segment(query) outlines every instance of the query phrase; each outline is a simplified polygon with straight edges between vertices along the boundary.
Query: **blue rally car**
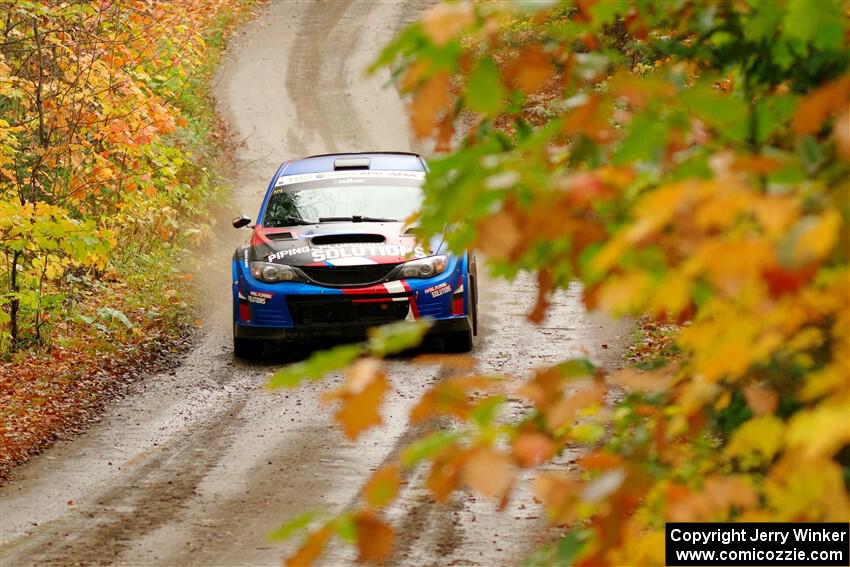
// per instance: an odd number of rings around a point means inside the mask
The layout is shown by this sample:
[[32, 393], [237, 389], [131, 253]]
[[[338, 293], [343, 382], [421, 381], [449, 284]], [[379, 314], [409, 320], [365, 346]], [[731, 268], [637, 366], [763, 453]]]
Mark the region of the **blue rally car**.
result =
[[[248, 243], [237, 249], [232, 260], [234, 350], [237, 357], [254, 358], [262, 355], [266, 342], [317, 338], [342, 339], [362, 337], [368, 327], [396, 321], [428, 318], [434, 321], [430, 332], [442, 338], [447, 351], [463, 352], [471, 350], [477, 329], [476, 263], [471, 254], [450, 255], [440, 237], [420, 244], [404, 221], [421, 205], [422, 187], [427, 169], [424, 159], [416, 154], [379, 152], [319, 155], [283, 163], [272, 178]], [[232, 221], [235, 228], [249, 226], [252, 220], [243, 216]]]

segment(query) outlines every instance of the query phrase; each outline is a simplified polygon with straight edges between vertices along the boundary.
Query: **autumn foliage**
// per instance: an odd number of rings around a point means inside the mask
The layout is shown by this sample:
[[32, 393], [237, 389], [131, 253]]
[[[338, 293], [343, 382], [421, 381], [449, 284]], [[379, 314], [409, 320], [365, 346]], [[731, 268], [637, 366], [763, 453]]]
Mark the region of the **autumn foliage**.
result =
[[215, 122], [206, 87], [224, 36], [256, 0], [122, 1], [72, 2], [0, 0], [0, 408], [0, 483], [8, 471], [60, 437], [89, 425], [125, 376], [144, 368], [151, 370], [179, 345], [191, 310], [190, 271], [185, 252], [207, 232], [211, 197], [221, 190], [210, 170], [217, 154]]
[[[615, 315], [638, 315], [668, 326], [673, 355], [606, 374], [584, 359], [537, 370], [519, 389], [507, 388], [513, 381], [459, 372], [429, 390], [412, 412], [412, 422], [445, 415], [455, 425], [437, 430], [410, 446], [393, 468], [379, 471], [366, 487], [365, 511], [349, 510], [320, 526], [318, 534], [346, 534], [354, 521], [362, 558], [385, 558], [364, 552], [362, 542], [392, 532], [376, 515], [373, 493], [396, 494], [399, 470], [431, 463], [427, 484], [438, 502], [465, 486], [499, 503], [510, 497], [518, 468], [539, 468], [570, 445], [584, 447], [577, 471], [549, 467], [534, 478], [534, 492], [553, 523], [565, 526], [564, 541], [546, 556], [551, 563], [586, 565], [663, 564], [664, 521], [846, 521], [850, 512], [850, 272], [847, 265], [850, 228], [850, 49], [846, 6], [838, 1], [644, 2], [587, 0], [513, 11], [502, 3], [437, 4], [389, 45], [375, 66], [392, 66], [409, 101], [412, 128], [449, 153], [431, 161], [425, 203], [417, 222], [423, 238], [445, 231], [452, 250], [477, 249], [498, 273], [510, 277], [522, 269], [537, 273], [539, 295], [531, 320], [543, 320], [552, 294], [577, 279], [583, 283], [585, 306]], [[347, 383], [367, 383], [361, 373], [369, 368], [374, 380], [386, 380], [378, 361], [358, 362]], [[502, 412], [512, 395], [524, 400], [526, 411], [520, 421], [506, 422]], [[356, 398], [341, 393], [343, 428], [351, 429], [344, 406]], [[307, 542], [315, 558], [316, 533]]]
[[[74, 320], [85, 279], [112, 280], [125, 278], [121, 270], [133, 272], [124, 260], [150, 256], [158, 242], [170, 243], [197, 229], [203, 201], [210, 194], [209, 176], [193, 152], [201, 147], [196, 137], [206, 132], [197, 111], [204, 87], [197, 84], [211, 48], [203, 38], [214, 21], [251, 3], [233, 0], [53, 2], [45, 1], [1, 0], [0, 9], [0, 199], [0, 350], [7, 352], [46, 342], [55, 323]], [[84, 320], [108, 328], [113, 321], [129, 327], [130, 319], [109, 305], [106, 315], [83, 315]]]

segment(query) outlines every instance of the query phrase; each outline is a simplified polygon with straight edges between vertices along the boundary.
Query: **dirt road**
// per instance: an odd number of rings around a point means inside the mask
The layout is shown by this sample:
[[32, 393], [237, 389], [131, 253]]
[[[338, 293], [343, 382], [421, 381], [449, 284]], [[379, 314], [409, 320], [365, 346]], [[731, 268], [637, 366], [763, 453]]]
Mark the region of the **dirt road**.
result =
[[[108, 410], [102, 422], [77, 439], [60, 444], [15, 471], [15, 480], [0, 491], [0, 565], [275, 565], [297, 543], [269, 544], [264, 533], [310, 507], [338, 511], [356, 499], [359, 485], [418, 432], [407, 425], [407, 413], [418, 395], [447, 373], [438, 368], [417, 367], [403, 360], [391, 362], [394, 393], [386, 408], [388, 426], [351, 444], [331, 424], [330, 411], [318, 405], [318, 396], [339, 382], [338, 376], [295, 392], [269, 393], [262, 386], [275, 365], [233, 361], [230, 344], [229, 257], [241, 234], [224, 226], [205, 256], [208, 306], [202, 338], [176, 371], [141, 379], [131, 393]], [[240, 144], [232, 177], [239, 211], [254, 215], [267, 180], [281, 160], [316, 153], [346, 150], [411, 149], [402, 106], [393, 89], [383, 89], [387, 76], [364, 78], [362, 70], [397, 28], [418, 15], [422, 2], [272, 0], [262, 16], [237, 35], [213, 91]], [[415, 471], [390, 517], [400, 532], [393, 565], [513, 565], [527, 550], [541, 524], [538, 509], [517, 499], [502, 515], [472, 496], [460, 495], [448, 507], [433, 509], [419, 485], [425, 471]], [[527, 280], [511, 285], [486, 279], [481, 283], [482, 339], [475, 352], [482, 370], [517, 373], [582, 352], [603, 363], [616, 360], [618, 339], [627, 332], [625, 326], [588, 315], [580, 305], [578, 288], [561, 294], [546, 325], [534, 328], [523, 319], [533, 298], [533, 285]], [[355, 557], [349, 548], [337, 544], [323, 560], [328, 565], [349, 564]]]

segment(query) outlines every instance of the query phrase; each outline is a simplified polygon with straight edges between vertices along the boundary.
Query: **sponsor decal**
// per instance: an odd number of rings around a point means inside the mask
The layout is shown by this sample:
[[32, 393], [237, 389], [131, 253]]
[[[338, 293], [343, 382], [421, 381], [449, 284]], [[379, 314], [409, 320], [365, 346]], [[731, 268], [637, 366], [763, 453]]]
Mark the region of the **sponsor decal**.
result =
[[248, 301], [250, 302], [263, 305], [267, 303], [273, 297], [273, 293], [263, 292], [249, 291]]
[[288, 256], [292, 256], [307, 253], [311, 250], [309, 246], [303, 246], [279, 251], [268, 255], [266, 259], [270, 262], [284, 258]]
[[415, 258], [422, 258], [427, 256], [423, 247], [419, 245], [414, 246], [402, 245], [373, 245], [351, 244], [341, 244], [337, 245], [324, 246], [311, 251], [314, 262], [321, 262], [329, 260], [334, 260], [342, 258], [355, 257], [385, 256], [394, 257], [404, 257], [411, 255]]
[[421, 245], [412, 246], [408, 245], [378, 245], [350, 244], [342, 243], [313, 248], [306, 246], [288, 249], [272, 253], [267, 256], [267, 261], [273, 262], [287, 257], [310, 253], [314, 262], [321, 262], [349, 258], [366, 258], [371, 256], [402, 257], [424, 258], [428, 255]]
[[451, 286], [446, 282], [425, 289], [424, 292], [429, 294], [432, 298], [436, 298], [451, 292]]
[[275, 184], [275, 188], [300, 183], [321, 180], [345, 180], [344, 182], [350, 183], [352, 179], [359, 178], [363, 179], [372, 178], [391, 178], [415, 179], [424, 180], [425, 176], [424, 172], [408, 171], [390, 171], [382, 170], [370, 171], [345, 171], [291, 175], [285, 175], [280, 177]]

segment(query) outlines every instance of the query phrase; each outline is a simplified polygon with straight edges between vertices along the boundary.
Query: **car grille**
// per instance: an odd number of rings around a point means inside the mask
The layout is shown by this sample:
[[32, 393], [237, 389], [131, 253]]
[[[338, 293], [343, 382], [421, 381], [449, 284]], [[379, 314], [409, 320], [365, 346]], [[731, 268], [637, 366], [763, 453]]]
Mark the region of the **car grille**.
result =
[[301, 267], [302, 272], [315, 282], [326, 286], [339, 286], [370, 285], [384, 280], [398, 264], [375, 264], [373, 265], [347, 266], [317, 266]]
[[367, 300], [376, 299], [387, 299], [387, 296], [361, 295], [346, 297], [313, 296], [309, 295], [287, 296], [287, 304], [294, 324], [299, 325], [334, 324], [347, 323], [380, 324], [405, 319], [409, 310], [409, 301], [389, 301], [371, 302]]

